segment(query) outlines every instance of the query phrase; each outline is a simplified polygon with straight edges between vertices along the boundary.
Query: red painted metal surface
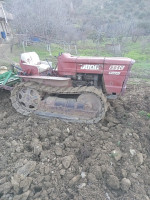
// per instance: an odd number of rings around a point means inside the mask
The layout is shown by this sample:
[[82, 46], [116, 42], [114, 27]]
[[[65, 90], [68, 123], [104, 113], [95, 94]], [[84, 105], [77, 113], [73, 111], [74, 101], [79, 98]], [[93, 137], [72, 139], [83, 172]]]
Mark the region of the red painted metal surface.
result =
[[[65, 53], [58, 57], [58, 68], [56, 72], [57, 76], [67, 76], [76, 77], [77, 74], [91, 74], [100, 75], [104, 78], [102, 78], [103, 82], [103, 86], [105, 89], [107, 94], [120, 94], [124, 92], [126, 88], [126, 84], [128, 77], [130, 73], [131, 67], [134, 62], [135, 61], [129, 58], [106, 57], [89, 57], [77, 56], [73, 56], [68, 53]], [[37, 67], [20, 62], [21, 68], [28, 74], [33, 76], [22, 77], [24, 81], [34, 81], [48, 85], [55, 86], [65, 87], [66, 86], [68, 87], [72, 85], [70, 79], [68, 80], [61, 80], [56, 77], [57, 78], [45, 76], [47, 77], [42, 76], [47, 74], [39, 74]]]
[[[103, 73], [103, 69], [104, 59], [103, 57], [98, 58], [96, 57], [91, 57], [73, 56], [68, 53], [65, 53], [60, 56], [59, 55], [58, 62], [58, 73], [60, 76], [69, 75], [76, 75], [78, 73], [88, 73], [97, 74], [101, 74]], [[93, 67], [93, 71], [92, 69]]]
[[20, 64], [21, 67], [23, 71], [30, 75], [30, 74], [33, 75], [39, 75], [39, 71], [38, 71], [37, 67], [33, 66], [35, 65], [30, 65], [25, 63], [21, 61]]
[[58, 74], [61, 76], [67, 75], [70, 76], [77, 76], [75, 75], [79, 73], [92, 74], [103, 74], [103, 81], [105, 89], [107, 94], [119, 94], [123, 92], [124, 89], [125, 91], [127, 79], [128, 78], [131, 67], [131, 66], [135, 61], [129, 58], [120, 58], [114, 57], [110, 58], [100, 57], [84, 57], [72, 56], [69, 54], [62, 54], [58, 59]]
[[77, 57], [73, 56], [70, 56], [72, 55], [65, 53], [67, 54], [62, 54], [62, 55], [58, 57], [58, 74], [61, 76], [68, 75], [72, 75], [70, 76], [76, 75], [76, 61]]
[[36, 75], [43, 76], [41, 75], [46, 76], [49, 72], [50, 74], [50, 70], [47, 70], [43, 72], [39, 73], [39, 71], [37, 67], [37, 66], [25, 63], [21, 61], [20, 64], [21, 68], [26, 74], [31, 75]]
[[130, 70], [131, 70], [131, 66], [135, 61], [129, 58], [119, 58], [115, 57], [117, 58], [107, 58], [105, 59], [104, 68], [103, 77], [105, 88], [107, 92], [107, 94], [113, 94], [113, 93], [117, 94], [121, 94], [126, 87], [127, 78], [128, 78]]
[[60, 77], [43, 76], [42, 76], [18, 76], [23, 79], [23, 81], [27, 82], [30, 81], [39, 83], [47, 85], [54, 87], [70, 87], [72, 86], [72, 82], [70, 78]]

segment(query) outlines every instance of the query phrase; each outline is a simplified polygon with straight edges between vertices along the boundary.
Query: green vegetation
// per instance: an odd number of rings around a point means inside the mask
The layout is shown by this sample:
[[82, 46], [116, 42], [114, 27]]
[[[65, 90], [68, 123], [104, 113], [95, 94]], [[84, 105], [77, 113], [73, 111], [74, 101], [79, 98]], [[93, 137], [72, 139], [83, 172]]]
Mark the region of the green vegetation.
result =
[[142, 116], [148, 118], [146, 119], [150, 119], [150, 113], [146, 113], [148, 112], [141, 110], [143, 111], [139, 111], [139, 114]]
[[128, 57], [133, 59], [137, 62], [133, 65], [132, 71], [137, 73], [137, 75], [142, 76], [142, 75], [146, 75], [150, 77], [150, 44], [149, 42], [150, 38], [148, 37], [144, 37], [146, 38], [141, 38], [141, 40], [138, 40], [136, 43], [132, 42], [128, 42], [126, 46], [126, 52], [124, 54], [125, 57]]

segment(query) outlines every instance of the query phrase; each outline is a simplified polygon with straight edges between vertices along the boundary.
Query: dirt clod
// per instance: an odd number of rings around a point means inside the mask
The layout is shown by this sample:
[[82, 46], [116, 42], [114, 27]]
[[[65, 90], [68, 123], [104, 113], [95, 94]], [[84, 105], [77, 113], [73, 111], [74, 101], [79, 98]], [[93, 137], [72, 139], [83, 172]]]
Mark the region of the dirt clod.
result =
[[124, 177], [121, 181], [121, 188], [122, 190], [127, 192], [129, 189], [131, 185], [131, 181], [129, 179], [125, 178]]
[[72, 161], [73, 157], [71, 156], [67, 156], [63, 158], [62, 163], [65, 169], [66, 168], [67, 170], [67, 167], [68, 169]]
[[58, 147], [55, 149], [55, 152], [57, 156], [61, 156], [62, 154], [62, 149]]
[[118, 161], [121, 159], [122, 155], [121, 151], [118, 149], [114, 150], [111, 152], [111, 153], [115, 160]]
[[114, 176], [115, 175], [110, 175], [107, 180], [107, 185], [113, 189], [116, 190], [120, 188], [120, 185], [118, 177]]
[[78, 175], [74, 177], [69, 181], [69, 185], [73, 186], [75, 184], [80, 180], [81, 177], [82, 176]]
[[110, 110], [107, 114], [104, 120], [96, 124], [74, 124], [55, 119], [50, 120], [38, 118], [33, 116], [27, 117], [17, 113], [12, 107], [9, 99], [10, 93], [6, 91], [0, 91], [0, 199], [5, 200], [42, 200], [40, 199], [49, 200], [96, 200], [94, 199], [103, 200], [149, 200], [150, 198], [150, 121], [148, 113], [150, 113], [150, 103], [149, 98], [144, 98], [150, 96], [150, 86], [143, 83], [139, 85], [129, 85], [125, 95], [110, 103]]

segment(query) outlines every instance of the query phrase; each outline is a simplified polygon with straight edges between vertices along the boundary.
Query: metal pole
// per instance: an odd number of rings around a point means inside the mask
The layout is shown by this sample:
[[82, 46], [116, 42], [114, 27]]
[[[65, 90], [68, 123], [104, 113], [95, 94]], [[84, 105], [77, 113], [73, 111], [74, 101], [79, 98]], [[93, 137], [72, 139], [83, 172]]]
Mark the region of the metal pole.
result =
[[24, 53], [25, 53], [25, 45], [23, 40], [22, 44]]
[[75, 48], [76, 56], [78, 54], [77, 50], [77, 46], [75, 44]]

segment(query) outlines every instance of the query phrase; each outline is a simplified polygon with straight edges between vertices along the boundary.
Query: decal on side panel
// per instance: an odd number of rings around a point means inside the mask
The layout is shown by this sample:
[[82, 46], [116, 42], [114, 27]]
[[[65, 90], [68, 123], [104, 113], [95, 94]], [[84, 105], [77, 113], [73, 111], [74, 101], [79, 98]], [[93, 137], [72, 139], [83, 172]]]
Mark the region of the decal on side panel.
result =
[[124, 65], [110, 65], [109, 70], [122, 70], [126, 67]]
[[120, 72], [109, 72], [110, 75], [120, 75]]
[[87, 70], [99, 70], [101, 66], [102, 68], [103, 66], [104, 65], [99, 65], [101, 64], [97, 65], [84, 64], [86, 65], [79, 64], [81, 65], [80, 69], [84, 70], [82, 69]]

